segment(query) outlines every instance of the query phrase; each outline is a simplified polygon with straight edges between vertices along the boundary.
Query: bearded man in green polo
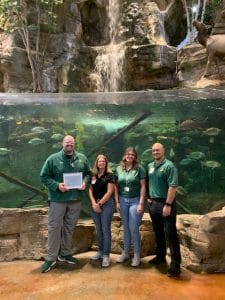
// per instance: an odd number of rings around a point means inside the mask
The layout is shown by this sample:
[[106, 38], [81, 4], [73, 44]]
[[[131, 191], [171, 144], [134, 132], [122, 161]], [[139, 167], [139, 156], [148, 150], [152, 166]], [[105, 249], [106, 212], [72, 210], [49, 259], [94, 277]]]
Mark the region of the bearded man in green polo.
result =
[[[41, 181], [48, 189], [49, 210], [48, 213], [48, 255], [44, 263], [41, 267], [41, 272], [45, 273], [51, 270], [54, 265], [56, 264], [57, 260], [71, 264], [77, 264], [77, 259], [70, 254], [70, 247], [73, 231], [79, 217], [81, 209], [81, 194], [85, 189], [90, 177], [91, 171], [90, 165], [85, 155], [76, 151], [75, 150], [75, 141], [73, 137], [68, 135], [63, 138], [62, 150], [49, 156], [45, 162], [41, 171], [40, 176]], [[74, 183], [75, 177], [80, 179], [80, 186], [76, 186]], [[70, 181], [66, 182], [65, 178], [71, 178]]]

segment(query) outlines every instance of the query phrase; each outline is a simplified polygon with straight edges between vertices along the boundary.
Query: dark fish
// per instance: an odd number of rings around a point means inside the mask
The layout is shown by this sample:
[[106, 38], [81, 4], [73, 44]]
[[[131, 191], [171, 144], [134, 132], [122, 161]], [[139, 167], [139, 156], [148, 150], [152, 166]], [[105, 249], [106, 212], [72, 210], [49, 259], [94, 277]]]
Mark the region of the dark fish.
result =
[[179, 130], [183, 130], [184, 131], [197, 129], [200, 130], [204, 129], [205, 122], [196, 121], [191, 119], [190, 119], [183, 121], [179, 126]]

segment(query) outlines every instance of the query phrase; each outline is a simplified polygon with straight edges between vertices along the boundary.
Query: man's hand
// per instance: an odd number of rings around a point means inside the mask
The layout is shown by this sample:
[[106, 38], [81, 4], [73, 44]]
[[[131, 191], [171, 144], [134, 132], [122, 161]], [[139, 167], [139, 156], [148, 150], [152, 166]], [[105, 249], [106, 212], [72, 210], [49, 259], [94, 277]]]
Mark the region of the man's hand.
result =
[[59, 183], [59, 186], [58, 187], [60, 191], [64, 193], [64, 192], [69, 191], [69, 190], [65, 184], [63, 183]]
[[78, 187], [77, 190], [85, 190], [86, 186], [86, 183], [84, 181], [79, 189]]
[[163, 216], [166, 217], [170, 215], [171, 213], [171, 206], [165, 205], [164, 204], [163, 211]]

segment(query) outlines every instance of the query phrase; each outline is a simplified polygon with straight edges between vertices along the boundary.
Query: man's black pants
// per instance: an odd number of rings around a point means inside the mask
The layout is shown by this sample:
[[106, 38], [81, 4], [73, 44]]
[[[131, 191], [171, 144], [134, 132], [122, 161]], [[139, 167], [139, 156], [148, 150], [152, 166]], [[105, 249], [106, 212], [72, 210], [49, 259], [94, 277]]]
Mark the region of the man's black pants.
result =
[[154, 199], [150, 205], [149, 210], [150, 216], [152, 220], [152, 223], [156, 238], [156, 254], [159, 259], [165, 258], [166, 254], [166, 242], [167, 240], [170, 249], [171, 259], [171, 266], [179, 267], [181, 262], [181, 257], [179, 241], [176, 226], [176, 204], [174, 201], [171, 207], [171, 212], [170, 216], [164, 217], [163, 214], [163, 210], [164, 202], [157, 202]]

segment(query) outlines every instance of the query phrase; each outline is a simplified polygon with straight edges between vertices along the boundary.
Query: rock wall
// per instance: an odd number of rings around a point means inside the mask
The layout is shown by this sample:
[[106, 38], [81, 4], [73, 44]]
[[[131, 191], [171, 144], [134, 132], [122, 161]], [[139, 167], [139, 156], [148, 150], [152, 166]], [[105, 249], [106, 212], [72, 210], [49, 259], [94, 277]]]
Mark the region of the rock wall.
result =
[[[181, 6], [182, 1], [170, 1], [164, 0], [152, 2], [140, 0], [120, 1], [122, 16], [121, 25], [118, 29], [118, 34], [116, 38], [116, 43], [124, 43], [125, 51], [125, 63], [123, 73], [124, 84], [119, 85], [122, 90], [165, 89], [176, 86], [176, 49], [173, 42], [183, 37], [177, 35], [184, 31], [181, 14], [172, 13]], [[95, 72], [95, 60], [99, 49], [110, 43], [107, 10], [107, 0], [70, 0], [64, 2], [64, 6], [58, 13], [57, 33], [49, 35], [42, 30], [40, 38], [40, 50], [46, 45], [46, 52], [44, 56], [43, 71], [41, 80], [43, 92], [91, 92], [96, 91], [95, 80], [97, 76]], [[0, 92], [32, 92], [32, 80], [31, 71], [24, 46], [20, 37], [16, 32], [8, 35], [1, 29], [0, 34]], [[34, 55], [35, 53], [35, 46], [36, 32], [32, 30], [30, 44]], [[30, 23], [35, 23], [35, 14], [28, 14]]]
[[182, 262], [183, 266], [195, 272], [225, 272], [225, 240], [224, 236], [225, 228], [225, 206], [221, 211], [216, 211], [203, 215], [185, 215], [179, 216], [178, 221], [178, 228], [181, 245], [182, 257], [183, 261]]
[[[203, 77], [205, 70], [207, 62], [208, 54], [207, 56], [206, 48], [196, 41], [192, 42], [194, 43], [189, 44], [178, 51], [177, 56], [177, 82], [180, 87], [188, 87], [203, 88], [209, 86], [220, 86], [225, 84], [225, 78], [223, 74], [225, 73], [225, 65], [223, 57], [221, 57], [222, 59], [218, 61], [219, 69], [219, 74], [218, 69], [215, 63], [211, 64], [209, 69], [210, 77]], [[211, 31], [211, 35], [225, 34], [225, 4], [225, 0], [221, 0], [217, 5], [216, 11], [214, 12], [215, 16], [214, 24]]]
[[[196, 272], [225, 272], [225, 241], [224, 237], [225, 227], [225, 206], [222, 210], [209, 213], [205, 215], [179, 215], [177, 223], [181, 246], [182, 258], [182, 266]], [[47, 249], [47, 209], [0, 209], [0, 261], [10, 261], [16, 259], [41, 259], [45, 257]], [[72, 253], [79, 253], [91, 250], [97, 249], [95, 232], [95, 228], [92, 220], [80, 220], [75, 229], [72, 241]], [[140, 227], [142, 244], [142, 257], [154, 254], [155, 246], [155, 238], [151, 223], [148, 214], [145, 214]], [[123, 244], [123, 231], [121, 219], [116, 213], [112, 225], [112, 253], [120, 254]]]
[[[0, 261], [10, 261], [16, 259], [40, 259], [46, 256], [47, 242], [47, 224], [48, 218], [47, 213], [47, 209], [40, 209], [0, 209]], [[92, 220], [79, 220], [74, 232], [71, 249], [73, 253], [79, 253], [91, 250], [97, 248], [95, 231], [95, 227]], [[142, 257], [149, 255], [154, 253], [155, 241], [153, 230], [147, 214], [146, 214], [141, 224], [142, 254], [141, 252]], [[112, 253], [121, 253], [123, 242], [123, 232], [121, 218], [116, 214], [114, 215], [112, 226]]]
[[[199, 44], [194, 43], [183, 48], [178, 52], [176, 48], [185, 38], [187, 30], [186, 18], [182, 0], [156, 0], [152, 1], [142, 0], [118, 0], [122, 14], [115, 38], [117, 44], [122, 44], [125, 49], [124, 62], [121, 79], [117, 90], [121, 91], [156, 89], [167, 89], [175, 87], [202, 87], [212, 85], [225, 85], [225, 79], [218, 80], [221, 76], [212, 77], [206, 82], [201, 82], [201, 78], [205, 68], [207, 57], [206, 50]], [[57, 13], [57, 28], [55, 33], [48, 35], [45, 31], [41, 31], [40, 42], [40, 49], [46, 44], [46, 52], [43, 59], [43, 69], [41, 80], [43, 92], [94, 92], [99, 91], [98, 86], [99, 76], [96, 72], [96, 58], [106, 45], [110, 45], [108, 8], [106, 0], [69, 0], [64, 2], [63, 7]], [[32, 80], [31, 71], [22, 40], [16, 32], [8, 35], [0, 27], [0, 92], [32, 92]], [[215, 22], [212, 34], [225, 33], [225, 1], [223, 0], [215, 13]], [[35, 41], [36, 35], [35, 31], [30, 31], [31, 37], [30, 42], [32, 51], [35, 55]], [[34, 10], [30, 2], [29, 23], [36, 23]], [[216, 75], [217, 71], [213, 65], [211, 72]], [[225, 68], [221, 62], [221, 74], [224, 73]], [[41, 16], [44, 20], [45, 11]], [[108, 77], [102, 80], [107, 81]]]

